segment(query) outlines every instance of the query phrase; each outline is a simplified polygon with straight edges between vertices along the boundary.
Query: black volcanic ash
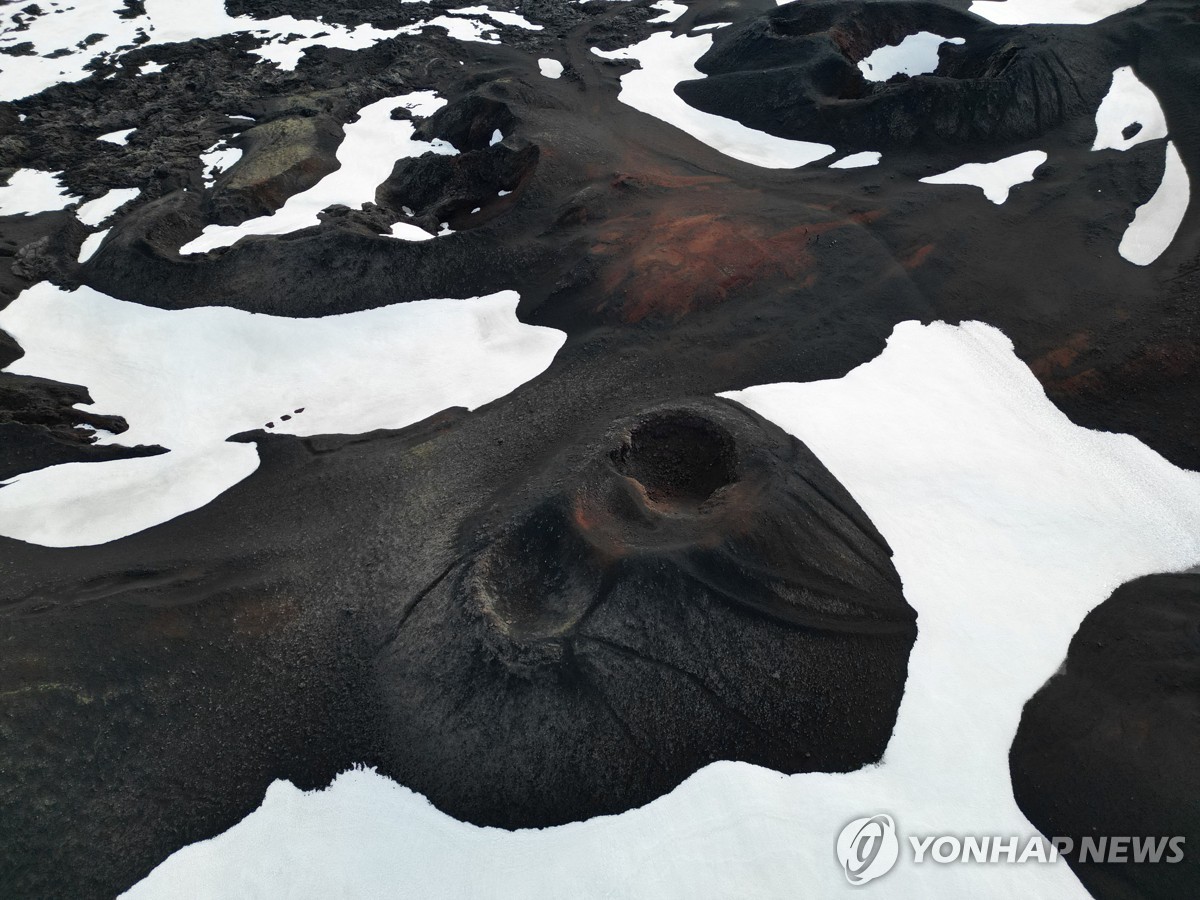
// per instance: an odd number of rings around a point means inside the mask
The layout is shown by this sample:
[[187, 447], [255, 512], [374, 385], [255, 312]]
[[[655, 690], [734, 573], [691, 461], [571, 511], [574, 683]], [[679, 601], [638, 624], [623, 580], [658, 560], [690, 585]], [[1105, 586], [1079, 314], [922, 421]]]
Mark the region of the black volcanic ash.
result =
[[650, 801], [714, 759], [744, 760], [785, 772], [848, 771], [879, 759], [891, 734], [915, 634], [915, 615], [904, 599], [886, 544], [849, 495], [806, 448], [774, 426], [727, 402], [708, 401], [650, 410], [564, 452], [528, 482], [493, 499], [488, 515], [464, 527], [459, 559], [418, 597], [394, 605], [395, 631], [377, 659], [377, 684], [390, 724], [381, 768], [458, 818], [508, 827], [542, 826], [625, 809]]
[[1134, 897], [1167, 900], [1191, 895], [1200, 879], [1200, 766], [1200, 572], [1189, 573], [1152, 575], [1124, 584], [1086, 617], [1072, 641], [1062, 668], [1025, 706], [1010, 758], [1014, 794], [1023, 811], [1044, 834], [1070, 836], [1078, 848], [1084, 836], [1184, 837], [1185, 859], [1174, 863], [1138, 864], [1130, 851], [1128, 861], [1098, 863], [1067, 856], [1075, 872], [1094, 897]]

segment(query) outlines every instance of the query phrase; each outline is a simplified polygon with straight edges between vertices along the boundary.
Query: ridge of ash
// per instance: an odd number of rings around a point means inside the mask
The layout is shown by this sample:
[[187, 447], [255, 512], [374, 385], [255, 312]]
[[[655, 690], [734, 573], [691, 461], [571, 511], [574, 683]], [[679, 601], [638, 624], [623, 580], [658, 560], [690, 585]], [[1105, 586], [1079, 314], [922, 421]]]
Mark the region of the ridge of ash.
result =
[[[1014, 795], [1023, 813], [1046, 835], [1071, 837], [1077, 849], [1084, 837], [1127, 836], [1143, 839], [1184, 836], [1186, 849], [1200, 844], [1200, 770], [1196, 765], [1196, 750], [1200, 745], [1200, 570], [1185, 573], [1151, 575], [1124, 584], [1087, 616], [1071, 642], [1064, 665], [1026, 705], [1009, 757]], [[1189, 849], [1181, 862], [1154, 865], [1135, 862], [1135, 847], [1128, 847], [1128, 862], [1082, 862], [1075, 856], [1066, 856], [1074, 871], [1094, 898], [1176, 898], [1192, 894], [1200, 877], [1200, 862]]]
[[802, 444], [767, 421], [725, 401], [707, 400], [657, 407], [614, 423], [605, 433], [563, 453], [529, 482], [495, 499], [479, 520], [462, 528], [456, 561], [418, 596], [390, 610], [395, 624], [375, 660], [376, 689], [383, 705], [385, 746], [379, 767], [457, 818], [504, 827], [544, 826], [630, 809], [663, 794], [712, 760], [743, 760], [785, 772], [850, 771], [880, 759], [894, 725], [916, 629], [887, 545], [849, 494]]

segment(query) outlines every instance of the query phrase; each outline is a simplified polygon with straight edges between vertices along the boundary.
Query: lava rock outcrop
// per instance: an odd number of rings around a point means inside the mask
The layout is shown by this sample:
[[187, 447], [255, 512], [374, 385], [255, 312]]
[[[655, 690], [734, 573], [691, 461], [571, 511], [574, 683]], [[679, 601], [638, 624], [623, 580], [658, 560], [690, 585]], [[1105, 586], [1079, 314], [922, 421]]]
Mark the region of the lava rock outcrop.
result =
[[1185, 838], [1183, 861], [1137, 863], [1133, 846], [1128, 846], [1128, 862], [1083, 862], [1076, 853], [1067, 857], [1078, 877], [1096, 898], [1177, 898], [1192, 894], [1200, 876], [1200, 863], [1193, 849], [1200, 844], [1200, 772], [1195, 761], [1200, 742], [1200, 572], [1150, 576], [1127, 583], [1087, 616], [1072, 641], [1063, 667], [1026, 705], [1010, 756], [1014, 794], [1023, 812], [1046, 835], [1071, 837], [1078, 849], [1083, 837]]
[[[1072, 46], [1079, 56], [1068, 68], [1061, 55], [1061, 36], [1051, 40], [1036, 29], [1000, 27], [934, 3], [890, 2], [828, 2], [791, 5], [716, 34], [713, 47], [696, 65], [708, 77], [679, 84], [677, 91], [689, 105], [782, 137], [832, 143], [843, 149], [878, 150], [916, 146], [937, 150], [947, 145], [993, 147], [1031, 138], [1097, 105], [1102, 95], [1098, 81], [1081, 75], [1104, 69], [1095, 50]], [[867, 81], [856, 65], [871, 52], [921, 30], [965, 39], [964, 45], [943, 45], [937, 72], [927, 76], [899, 76], [885, 83]]]
[[743, 760], [787, 772], [852, 770], [880, 759], [894, 724], [916, 628], [885, 542], [850, 496], [803, 444], [734, 404], [708, 400], [651, 409], [560, 455], [528, 484], [501, 493], [479, 519], [463, 526], [458, 559], [419, 595], [393, 608], [394, 630], [376, 659], [377, 685], [388, 720], [383, 768], [457, 818], [506, 827], [541, 826], [624, 810], [651, 801], [714, 759]]

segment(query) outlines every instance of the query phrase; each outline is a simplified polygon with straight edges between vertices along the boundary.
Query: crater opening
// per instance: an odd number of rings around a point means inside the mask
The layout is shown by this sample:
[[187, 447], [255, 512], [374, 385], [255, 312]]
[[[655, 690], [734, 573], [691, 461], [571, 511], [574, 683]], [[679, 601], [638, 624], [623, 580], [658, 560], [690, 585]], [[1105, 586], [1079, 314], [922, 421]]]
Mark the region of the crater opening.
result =
[[653, 502], [700, 505], [721, 487], [736, 481], [736, 456], [734, 439], [724, 428], [699, 415], [683, 412], [672, 412], [653, 416], [635, 426], [622, 446], [612, 452], [611, 458], [618, 471], [637, 480]]

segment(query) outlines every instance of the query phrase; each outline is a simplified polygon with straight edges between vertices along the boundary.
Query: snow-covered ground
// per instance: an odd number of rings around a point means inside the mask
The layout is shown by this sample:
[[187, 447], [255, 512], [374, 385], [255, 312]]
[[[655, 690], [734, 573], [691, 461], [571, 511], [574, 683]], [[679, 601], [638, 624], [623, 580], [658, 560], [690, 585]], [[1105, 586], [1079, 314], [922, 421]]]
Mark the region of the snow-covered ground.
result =
[[[492, 22], [538, 31], [542, 28], [520, 15], [479, 6], [464, 8], [395, 29], [380, 29], [368, 24], [349, 26], [285, 16], [262, 19], [228, 15], [223, 0], [145, 0], [145, 15], [122, 19], [123, 8], [117, 0], [45, 0], [21, 8], [11, 3], [0, 16], [0, 48], [30, 41], [35, 54], [6, 58], [0, 70], [0, 101], [28, 97], [54, 84], [81, 80], [89, 75], [86, 65], [99, 58], [115, 59], [134, 48], [240, 33], [266, 38], [266, 43], [252, 53], [291, 71], [308, 49], [318, 46], [358, 50], [397, 36], [417, 34], [427, 27], [443, 27], [453, 39], [499, 43]], [[164, 66], [148, 63], [139, 74], [161, 71]], [[43, 10], [39, 16], [25, 12], [31, 5]]]
[[126, 145], [133, 132], [137, 130], [136, 128], [129, 128], [108, 133], [98, 136], [97, 140], [103, 141], [119, 145]]
[[171, 449], [166, 455], [117, 461], [62, 464], [22, 474], [0, 488], [0, 534], [53, 547], [103, 543], [152, 526], [204, 505], [255, 470], [259, 462], [255, 445], [226, 442], [232, 434], [265, 427], [288, 434], [356, 433], [411, 424], [452, 406], [473, 408], [502, 396], [546, 369], [566, 338], [562, 331], [519, 323], [516, 317], [517, 293], [510, 291], [464, 300], [432, 299], [325, 318], [289, 319], [218, 307], [166, 311], [114, 299], [86, 287], [69, 293], [44, 282], [28, 289], [0, 314], [0, 327], [14, 337], [26, 353], [6, 370], [87, 386], [94, 401], [89, 411], [124, 416], [130, 429], [120, 436], [100, 435], [100, 444], [157, 444]]
[[76, 211], [77, 218], [84, 224], [90, 227], [95, 227], [100, 225], [112, 216], [120, 207], [136, 198], [141, 193], [139, 188], [119, 188], [110, 190], [96, 199], [82, 203]]
[[646, 20], [651, 24], [655, 24], [672, 23], [678, 20], [683, 14], [687, 12], [688, 7], [684, 4], [676, 2], [673, 0], [657, 0], [659, 1], [651, 4], [652, 8], [662, 11], [659, 16]]
[[0, 216], [31, 214], [62, 209], [78, 201], [79, 197], [71, 194], [61, 183], [61, 174], [30, 169], [18, 169], [10, 177], [6, 186], [0, 186]]
[[[1115, 69], [1109, 90], [1099, 106], [1095, 118], [1097, 133], [1092, 149], [1096, 151], [1107, 149], [1127, 150], [1143, 142], [1166, 137], [1168, 133], [1166, 119], [1160, 104], [1153, 91], [1137, 78], [1130, 66]], [[1124, 129], [1141, 126], [1128, 137], [1124, 136]]]
[[734, 120], [706, 113], [689, 106], [675, 93], [675, 86], [682, 81], [705, 77], [694, 65], [711, 47], [713, 37], [709, 34], [672, 37], [669, 33], [659, 32], [632, 46], [614, 51], [602, 51], [593, 47], [593, 53], [607, 59], [639, 61], [641, 67], [622, 76], [619, 101], [666, 122], [730, 157], [765, 168], [796, 168], [833, 154], [834, 148], [825, 144], [784, 139], [745, 126]]
[[[1134, 264], [1144, 266], [1153, 263], [1170, 246], [1183, 220], [1190, 202], [1190, 179], [1173, 142], [1166, 142], [1164, 174], [1159, 187], [1151, 198], [1136, 210], [1134, 219], [1127, 228], [1118, 247], [1121, 256]], [[1092, 149], [1096, 151], [1110, 149], [1125, 151], [1143, 142], [1165, 138], [1169, 133], [1165, 115], [1154, 92], [1137, 78], [1130, 66], [1116, 69], [1109, 90], [1099, 106], [1095, 117], [1097, 133]]]
[[1142, 4], [1146, 0], [974, 0], [968, 11], [998, 24], [1016, 25], [1035, 24], [1092, 24], [1110, 16]]
[[[377, 187], [389, 177], [396, 160], [431, 152], [446, 155], [458, 153], [451, 145], [441, 140], [427, 142], [415, 139], [413, 121], [406, 119], [392, 119], [392, 111], [402, 107], [409, 110], [413, 116], [426, 117], [446, 104], [433, 91], [419, 91], [377, 101], [359, 110], [357, 121], [345, 126], [345, 136], [337, 152], [338, 168], [307, 190], [291, 196], [275, 213], [248, 220], [237, 225], [209, 225], [201, 235], [181, 247], [181, 254], [200, 253], [231, 245], [241, 238], [250, 235], [285, 234], [319, 224], [318, 213], [338, 203], [355, 209], [374, 200]], [[404, 237], [408, 232], [402, 231], [395, 237]]]
[[203, 168], [203, 179], [206, 187], [211, 187], [215, 182], [217, 176], [229, 169], [239, 161], [243, 152], [238, 148], [230, 146], [223, 140], [218, 142], [200, 154], [200, 161]]
[[1159, 187], [1151, 198], [1136, 210], [1134, 218], [1124, 234], [1118, 248], [1122, 257], [1135, 264], [1144, 266], [1153, 263], [1171, 244], [1183, 220], [1190, 202], [1190, 181], [1185, 167], [1173, 142], [1167, 142], [1164, 174]]
[[[1110, 16], [1142, 4], [1146, 0], [974, 0], [968, 11], [998, 24], [1018, 25], [1027, 24], [1092, 24]], [[783, 5], [793, 0], [776, 0], [777, 5]]]
[[943, 44], [964, 44], [964, 39], [960, 37], [947, 37], [929, 32], [919, 32], [905, 37], [896, 45], [880, 47], [859, 62], [858, 67], [867, 81], [884, 82], [901, 73], [912, 76], [935, 72], [939, 62], [939, 50]]
[[882, 157], [881, 153], [877, 151], [864, 151], [857, 153], [848, 155], [830, 164], [828, 168], [841, 169], [850, 169], [868, 167], [878, 165]]
[[466, 825], [437, 812], [423, 798], [371, 771], [350, 771], [324, 790], [304, 794], [285, 782], [271, 786], [260, 809], [220, 837], [181, 849], [125, 895], [128, 900], [214, 900], [231, 896], [363, 900], [384, 896], [526, 898], [875, 897], [1087, 898], [1067, 864], [914, 865], [904, 853], [894, 872], [862, 888], [850, 887], [833, 852], [836, 835], [850, 819], [886, 811], [904, 834], [1036, 834], [1012, 800], [1007, 754], [1024, 703], [1059, 666], [1081, 619], [1119, 584], [1142, 574], [1186, 568], [1200, 561], [1200, 474], [1178, 470], [1131, 436], [1080, 429], [1053, 406], [1003, 334], [985, 324], [898, 325], [882, 355], [840, 379], [813, 383], [766, 385], [728, 394], [805, 441], [852, 493], [891, 545], [908, 600], [919, 613], [919, 634], [894, 735], [881, 764], [851, 773], [788, 775], [726, 761], [705, 768], [667, 796], [634, 811], [554, 828], [509, 832]]
[[988, 200], [997, 205], [1005, 203], [1012, 189], [1018, 185], [1032, 181], [1036, 170], [1047, 161], [1047, 154], [1042, 151], [1029, 151], [987, 163], [969, 163], [944, 173], [919, 179], [923, 183], [941, 185], [967, 185], [981, 188]]
[[111, 229], [103, 229], [87, 236], [82, 243], [76, 260], [81, 264], [87, 262], [95, 253], [99, 248], [107, 236]]

